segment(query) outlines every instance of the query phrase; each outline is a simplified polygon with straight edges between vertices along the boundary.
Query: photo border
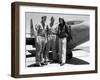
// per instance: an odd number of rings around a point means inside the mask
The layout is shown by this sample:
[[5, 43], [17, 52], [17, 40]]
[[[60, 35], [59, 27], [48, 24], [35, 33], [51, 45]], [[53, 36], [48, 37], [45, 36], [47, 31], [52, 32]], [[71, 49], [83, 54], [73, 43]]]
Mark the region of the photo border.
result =
[[[80, 74], [93, 73], [97, 73], [98, 69], [97, 68], [98, 64], [97, 66], [98, 61], [96, 60], [98, 60], [97, 55], [97, 48], [98, 50], [97, 43], [98, 45], [97, 41], [98, 42], [97, 40], [98, 38], [97, 35], [98, 37], [97, 32], [98, 28], [97, 27], [98, 22], [97, 19], [97, 15], [98, 11], [96, 6], [87, 6], [75, 5], [71, 5], [55, 4], [38, 3], [24, 2], [13, 2], [11, 5], [11, 76], [16, 78], [35, 77], [48, 76], [52, 76], [65, 75]], [[20, 54], [19, 51], [19, 44], [20, 46], [19, 41], [20, 43], [19, 39], [20, 40], [19, 38], [20, 32], [19, 28], [20, 30], [19, 26], [20, 22], [19, 18], [20, 14], [19, 15], [20, 11], [19, 13], [20, 6], [35, 6], [44, 7], [48, 7], [63, 8], [67, 8], [78, 9], [82, 9], [95, 10], [95, 70], [83, 71], [66, 72], [51, 73], [35, 74], [29, 74], [25, 75], [27, 74], [23, 75], [25, 74], [21, 75], [19, 74], [20, 70], [20, 69], [19, 65], [20, 67], [19, 60], [20, 62], [19, 57], [20, 57], [19, 54]]]

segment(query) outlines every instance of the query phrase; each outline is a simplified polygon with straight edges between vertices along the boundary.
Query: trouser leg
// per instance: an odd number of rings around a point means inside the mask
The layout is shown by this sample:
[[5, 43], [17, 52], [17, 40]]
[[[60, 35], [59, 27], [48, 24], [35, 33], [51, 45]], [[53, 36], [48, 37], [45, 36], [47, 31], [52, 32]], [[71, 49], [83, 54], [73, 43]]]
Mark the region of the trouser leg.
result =
[[67, 42], [65, 37], [62, 41], [62, 63], [65, 63], [66, 61], [66, 51], [67, 45], [66, 47]]
[[41, 56], [41, 62], [44, 62], [45, 60], [46, 55], [44, 54], [45, 52], [45, 48], [46, 44], [44, 40], [42, 41], [42, 45]]
[[45, 46], [45, 42], [43, 37], [39, 36], [37, 36], [36, 43], [36, 63], [42, 63], [43, 61], [43, 55]]
[[41, 63], [41, 52], [42, 46], [41, 42], [37, 42], [36, 45], [36, 63]]
[[62, 62], [62, 39], [59, 39], [59, 50], [58, 50], [59, 62]]
[[44, 57], [45, 61], [48, 61], [48, 56], [50, 48], [50, 40], [48, 40], [48, 41], [45, 46], [46, 46], [45, 51]]
[[53, 60], [57, 60], [57, 56], [56, 49], [56, 38], [54, 36], [52, 39], [52, 44], [51, 42], [52, 48], [53, 56]]

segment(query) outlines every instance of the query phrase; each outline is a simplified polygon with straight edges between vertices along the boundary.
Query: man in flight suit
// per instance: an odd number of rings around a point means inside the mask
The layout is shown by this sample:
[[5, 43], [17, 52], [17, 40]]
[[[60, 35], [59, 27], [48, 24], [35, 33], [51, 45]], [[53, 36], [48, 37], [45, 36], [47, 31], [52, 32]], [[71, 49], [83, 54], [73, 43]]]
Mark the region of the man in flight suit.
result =
[[44, 65], [44, 61], [43, 57], [45, 46], [45, 45], [47, 42], [46, 30], [46, 26], [48, 25], [45, 24], [47, 16], [46, 18], [46, 16], [42, 16], [41, 19], [40, 25], [39, 23], [35, 28], [36, 30], [36, 37], [35, 35], [36, 43], [35, 41], [36, 45], [36, 62], [35, 66], [39, 66], [39, 67], [43, 65]]
[[[45, 60], [48, 60], [48, 54], [51, 48], [52, 53], [52, 57], [53, 61], [56, 61], [57, 57], [56, 50], [56, 35], [57, 31], [56, 30], [57, 26], [54, 24], [55, 20], [53, 16], [50, 18], [50, 24], [48, 24], [47, 33], [47, 41], [45, 54], [47, 59]], [[51, 61], [50, 60], [50, 62], [51, 62]]]

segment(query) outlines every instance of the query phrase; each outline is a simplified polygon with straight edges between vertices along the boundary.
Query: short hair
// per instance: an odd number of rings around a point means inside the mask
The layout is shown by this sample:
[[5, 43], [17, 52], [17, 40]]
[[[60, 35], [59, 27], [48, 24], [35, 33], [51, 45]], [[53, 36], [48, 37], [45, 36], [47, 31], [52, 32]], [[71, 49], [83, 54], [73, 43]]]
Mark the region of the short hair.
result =
[[42, 16], [41, 19], [43, 19], [47, 17], [48, 16]]
[[50, 18], [54, 20], [54, 17], [53, 16]]

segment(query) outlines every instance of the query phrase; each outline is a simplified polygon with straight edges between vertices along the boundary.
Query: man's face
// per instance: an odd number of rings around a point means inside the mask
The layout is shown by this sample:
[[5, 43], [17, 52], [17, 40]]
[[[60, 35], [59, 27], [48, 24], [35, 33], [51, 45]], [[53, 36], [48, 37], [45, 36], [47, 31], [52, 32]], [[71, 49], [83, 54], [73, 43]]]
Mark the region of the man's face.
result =
[[51, 17], [51, 23], [55, 23], [53, 22], [55, 21], [53, 17]]
[[59, 19], [59, 23], [62, 24], [63, 24], [63, 23], [62, 19]]
[[44, 19], [42, 19], [44, 23], [46, 21], [46, 17], [46, 16], [42, 18]]

